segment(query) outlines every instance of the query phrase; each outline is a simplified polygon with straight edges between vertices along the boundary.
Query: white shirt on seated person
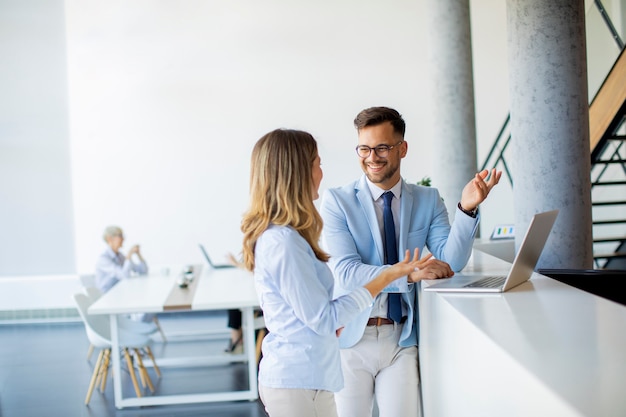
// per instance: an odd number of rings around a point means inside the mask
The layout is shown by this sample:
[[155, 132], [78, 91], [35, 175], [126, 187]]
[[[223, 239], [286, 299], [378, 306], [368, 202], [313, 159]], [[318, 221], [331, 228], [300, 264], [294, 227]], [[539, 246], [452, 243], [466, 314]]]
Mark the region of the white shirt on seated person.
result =
[[[105, 250], [99, 257], [96, 263], [95, 278], [95, 286], [103, 293], [105, 293], [121, 280], [130, 277], [133, 272], [140, 275], [145, 275], [148, 271], [147, 265], [140, 252], [138, 245], [132, 246], [128, 252], [128, 256], [124, 256], [120, 251], [124, 240], [122, 229], [116, 226], [110, 226], [105, 229], [103, 237], [108, 246]], [[151, 322], [154, 318], [154, 314], [145, 314], [132, 314], [131, 319]], [[132, 258], [135, 254], [138, 262], [134, 262]]]

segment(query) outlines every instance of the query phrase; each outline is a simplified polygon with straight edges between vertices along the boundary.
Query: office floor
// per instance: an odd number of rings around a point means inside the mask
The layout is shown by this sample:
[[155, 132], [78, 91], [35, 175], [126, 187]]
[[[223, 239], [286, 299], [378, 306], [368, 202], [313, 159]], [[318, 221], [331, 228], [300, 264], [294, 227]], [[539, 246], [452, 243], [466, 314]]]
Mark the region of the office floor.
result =
[[[169, 416], [184, 417], [199, 416], [222, 417], [267, 417], [260, 401], [246, 401], [126, 408], [120, 411], [114, 407], [112, 381], [109, 377], [104, 394], [94, 390], [89, 406], [83, 405], [93, 367], [97, 358], [96, 351], [88, 362], [86, 355], [89, 344], [82, 322], [57, 324], [0, 324], [0, 417], [50, 417]], [[159, 380], [150, 367], [149, 372], [159, 393], [174, 394], [197, 391], [199, 385], [204, 390], [219, 392], [233, 387], [244, 388], [248, 387], [247, 364], [235, 363], [207, 368], [180, 369], [172, 368], [162, 368], [162, 376]], [[196, 314], [160, 314], [160, 322], [166, 333], [174, 335], [184, 330], [194, 330], [206, 328], [225, 328], [226, 312]], [[191, 354], [209, 349], [213, 352], [220, 352], [226, 347], [228, 335], [217, 336], [195, 340], [175, 337], [166, 343], [161, 343], [157, 334], [152, 348], [156, 357], [178, 353]], [[127, 372], [123, 383], [125, 395], [135, 396]]]

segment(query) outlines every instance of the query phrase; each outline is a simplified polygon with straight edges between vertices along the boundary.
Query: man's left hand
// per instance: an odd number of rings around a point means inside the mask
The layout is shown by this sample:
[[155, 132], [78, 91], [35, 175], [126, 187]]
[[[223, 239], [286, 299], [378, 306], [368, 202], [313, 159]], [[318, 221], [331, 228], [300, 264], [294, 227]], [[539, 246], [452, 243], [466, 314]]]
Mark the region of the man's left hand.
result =
[[[469, 211], [473, 210], [486, 199], [491, 190], [499, 181], [503, 171], [498, 171], [494, 168], [490, 172], [486, 169], [476, 174], [475, 177], [463, 189], [460, 203], [464, 210]], [[488, 180], [484, 180], [487, 178], [488, 176]]]

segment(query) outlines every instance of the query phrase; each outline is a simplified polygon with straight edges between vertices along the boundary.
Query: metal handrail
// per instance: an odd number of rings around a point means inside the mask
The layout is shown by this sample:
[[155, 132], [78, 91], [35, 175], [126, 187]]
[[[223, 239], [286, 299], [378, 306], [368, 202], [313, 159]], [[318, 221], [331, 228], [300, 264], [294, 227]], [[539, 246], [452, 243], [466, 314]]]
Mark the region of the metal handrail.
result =
[[621, 38], [619, 34], [615, 28], [603, 5], [600, 0], [595, 0], [594, 2], [607, 26], [612, 36], [616, 42], [621, 51], [624, 47], [624, 43]]
[[[511, 173], [504, 157], [504, 153], [509, 144], [511, 139], [511, 134], [507, 135], [505, 140], [505, 132], [507, 128], [510, 121], [510, 112], [506, 118], [497, 136], [495, 141], [490, 150], [480, 170], [488, 169], [497, 166], [498, 163], [501, 163], [503, 167], [507, 177], [512, 187], [513, 183]], [[500, 144], [504, 139], [504, 145], [501, 147], [499, 152], [493, 163], [490, 162]]]

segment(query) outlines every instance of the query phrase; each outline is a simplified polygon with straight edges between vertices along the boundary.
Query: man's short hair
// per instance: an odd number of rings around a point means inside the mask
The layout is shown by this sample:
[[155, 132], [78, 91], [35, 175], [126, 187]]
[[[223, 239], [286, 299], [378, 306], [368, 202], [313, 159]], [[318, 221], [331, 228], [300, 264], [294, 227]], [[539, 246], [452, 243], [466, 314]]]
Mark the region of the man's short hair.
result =
[[370, 107], [360, 112], [354, 120], [354, 124], [358, 131], [366, 127], [379, 125], [385, 122], [391, 122], [395, 133], [399, 134], [403, 138], [404, 138], [406, 127], [405, 122], [399, 112], [393, 109], [386, 107]]

